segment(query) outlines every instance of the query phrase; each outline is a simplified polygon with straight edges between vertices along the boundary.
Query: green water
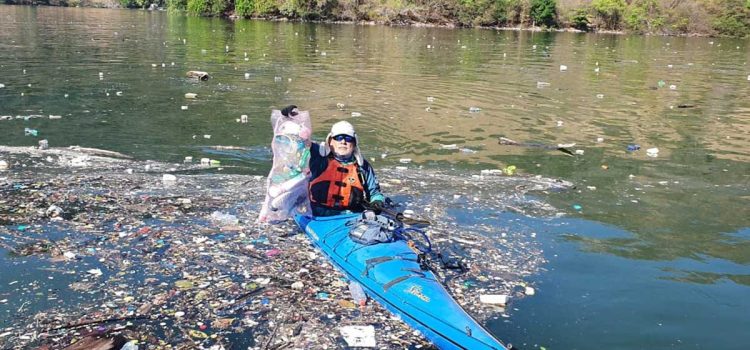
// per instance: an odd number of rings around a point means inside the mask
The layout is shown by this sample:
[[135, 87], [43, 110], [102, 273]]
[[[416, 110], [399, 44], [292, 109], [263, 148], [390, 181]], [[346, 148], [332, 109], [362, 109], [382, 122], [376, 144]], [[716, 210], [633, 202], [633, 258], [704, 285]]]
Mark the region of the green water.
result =
[[[744, 299], [750, 291], [750, 98], [750, 41], [733, 39], [653, 37], [315, 24], [209, 19], [142, 11], [0, 6], [0, 145], [33, 145], [45, 138], [52, 147], [78, 145], [118, 151], [137, 158], [180, 162], [187, 156], [219, 159], [228, 171], [265, 175], [270, 165], [270, 110], [293, 103], [312, 112], [316, 138], [323, 138], [332, 122], [347, 118], [358, 128], [364, 153], [376, 167], [400, 165], [399, 158], [413, 159], [407, 167], [452, 168], [467, 175], [514, 164], [522, 174], [541, 174], [576, 183], [576, 191], [549, 194], [544, 199], [570, 215], [568, 219], [528, 223], [523, 229], [538, 231], [550, 263], [538, 278], [539, 295], [521, 301], [511, 319], [493, 325], [502, 338], [550, 349], [745, 348], [750, 336], [742, 325], [750, 324], [749, 305]], [[585, 152], [573, 157], [545, 148], [498, 145], [501, 135], [520, 142], [547, 144], [576, 143], [571, 149]], [[200, 83], [185, 77], [189, 70], [207, 71], [213, 78]], [[24, 136], [24, 128], [37, 129], [40, 136]], [[647, 157], [648, 148], [659, 148], [658, 157]], [[243, 149], [217, 151], [212, 146], [231, 146]], [[639, 144], [640, 151], [627, 152], [628, 144]], [[197, 93], [197, 99], [185, 99], [185, 93]], [[248, 115], [248, 123], [237, 122], [241, 115]]]

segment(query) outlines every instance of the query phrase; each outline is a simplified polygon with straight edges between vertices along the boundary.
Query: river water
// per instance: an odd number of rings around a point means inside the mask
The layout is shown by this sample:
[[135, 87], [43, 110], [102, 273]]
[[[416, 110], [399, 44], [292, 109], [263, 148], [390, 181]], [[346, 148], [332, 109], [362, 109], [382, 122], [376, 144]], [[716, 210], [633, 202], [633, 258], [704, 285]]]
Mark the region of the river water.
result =
[[[520, 232], [534, 232], [549, 263], [531, 279], [538, 293], [513, 304], [511, 315], [488, 324], [500, 338], [522, 348], [571, 349], [745, 349], [750, 337], [750, 177], [750, 41], [744, 40], [423, 28], [221, 20], [143, 11], [0, 6], [0, 145], [30, 146], [45, 138], [52, 147], [75, 145], [118, 151], [140, 159], [180, 162], [186, 157], [219, 159], [227, 172], [264, 175], [270, 167], [270, 110], [293, 103], [312, 113], [316, 139], [324, 138], [331, 122], [347, 118], [358, 130], [363, 151], [376, 168], [402, 166], [421, 171], [448, 170], [470, 177], [482, 170], [517, 166], [517, 173], [557, 178], [576, 183], [576, 190], [545, 194], [543, 198], [567, 215], [542, 219], [509, 211], [490, 214]], [[450, 215], [468, 223], [482, 213], [448, 203]], [[208, 71], [212, 78], [201, 83], [185, 77], [190, 70]], [[546, 146], [571, 143], [572, 156]], [[528, 146], [500, 145], [503, 136]], [[38, 130], [38, 136], [25, 136], [25, 128]], [[185, 99], [186, 92], [198, 94], [196, 99]]]

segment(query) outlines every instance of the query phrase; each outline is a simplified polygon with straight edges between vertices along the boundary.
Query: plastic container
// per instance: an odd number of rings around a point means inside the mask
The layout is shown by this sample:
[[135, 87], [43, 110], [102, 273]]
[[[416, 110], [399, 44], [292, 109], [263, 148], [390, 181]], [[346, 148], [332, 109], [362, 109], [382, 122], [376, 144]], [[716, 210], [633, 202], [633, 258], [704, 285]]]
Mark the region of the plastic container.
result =
[[348, 288], [351, 294], [355, 304], [361, 306], [365, 306], [367, 301], [367, 296], [362, 286], [358, 282], [354, 281], [350, 281]]

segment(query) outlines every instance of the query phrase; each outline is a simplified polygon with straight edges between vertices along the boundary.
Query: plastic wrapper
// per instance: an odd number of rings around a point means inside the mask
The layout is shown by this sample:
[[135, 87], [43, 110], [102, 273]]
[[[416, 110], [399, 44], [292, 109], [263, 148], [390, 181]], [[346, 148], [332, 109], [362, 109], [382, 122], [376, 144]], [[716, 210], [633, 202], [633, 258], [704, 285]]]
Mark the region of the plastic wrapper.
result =
[[273, 165], [267, 180], [267, 189], [265, 199], [259, 215], [258, 221], [262, 223], [274, 223], [283, 221], [298, 213], [304, 214], [311, 212], [308, 193], [310, 148], [312, 129], [309, 112], [303, 111], [291, 117], [283, 116], [279, 110], [273, 110], [271, 120], [274, 130], [274, 136], [272, 141]]

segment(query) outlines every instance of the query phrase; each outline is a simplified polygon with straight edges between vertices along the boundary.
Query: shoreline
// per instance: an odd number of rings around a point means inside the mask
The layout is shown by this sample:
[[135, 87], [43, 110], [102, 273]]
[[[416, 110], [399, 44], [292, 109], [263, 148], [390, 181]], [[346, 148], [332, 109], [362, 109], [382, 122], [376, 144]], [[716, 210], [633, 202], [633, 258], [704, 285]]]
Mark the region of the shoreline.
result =
[[[602, 30], [594, 29], [586, 31], [571, 27], [551, 28], [535, 26], [517, 26], [513, 27], [503, 26], [462, 26], [452, 22], [438, 23], [412, 21], [345, 20], [336, 19], [326, 20], [309, 20], [305, 19], [274, 16], [252, 16], [248, 17], [238, 16], [232, 12], [217, 16], [209, 16], [203, 15], [197, 17], [219, 17], [230, 21], [247, 20], [261, 20], [275, 22], [287, 22], [325, 24], [346, 24], [366, 26], [378, 26], [451, 29], [480, 29], [500, 31], [509, 31], [539, 33], [545, 32], [568, 33], [626, 35], [672, 37], [701, 37], [714, 38], [731, 37], [698, 32], [688, 33], [655, 33], [651, 32], [637, 33], [624, 30]], [[114, 1], [108, 0], [83, 0], [84, 5], [71, 6], [48, 4], [4, 4], [11, 6], [62, 7], [94, 8], [107, 9], [118, 9], [148, 11], [170, 11], [163, 8], [127, 8]], [[179, 13], [185, 13], [181, 9]]]

